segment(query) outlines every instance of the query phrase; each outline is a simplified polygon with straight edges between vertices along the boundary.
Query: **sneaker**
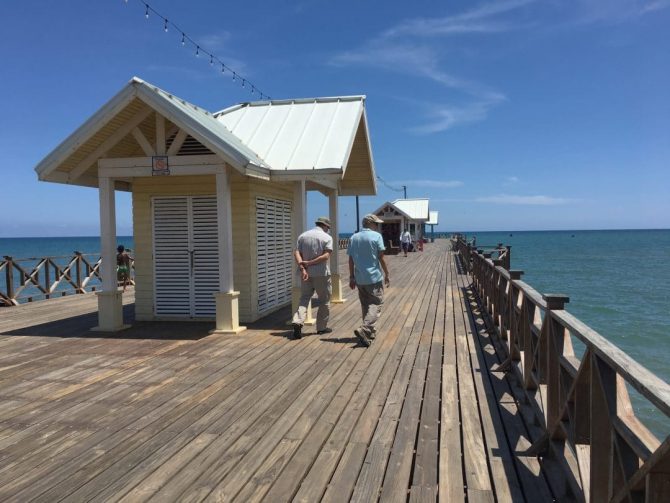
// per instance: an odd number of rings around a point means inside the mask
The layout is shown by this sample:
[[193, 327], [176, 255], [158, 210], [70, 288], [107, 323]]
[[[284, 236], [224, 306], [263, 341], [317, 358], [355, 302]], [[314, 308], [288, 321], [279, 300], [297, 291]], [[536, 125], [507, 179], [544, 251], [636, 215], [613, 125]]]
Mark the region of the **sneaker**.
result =
[[301, 339], [302, 335], [301, 331], [302, 329], [302, 325], [298, 324], [293, 324], [293, 339]]
[[333, 332], [333, 329], [328, 327], [317, 331], [317, 334], [320, 335], [328, 334]]
[[375, 340], [376, 336], [376, 332], [370, 332], [370, 335], [369, 333], [368, 337], [370, 340]]
[[365, 347], [369, 347], [371, 342], [371, 341], [365, 333], [360, 329], [356, 329], [355, 328], [354, 333], [358, 339], [361, 345]]

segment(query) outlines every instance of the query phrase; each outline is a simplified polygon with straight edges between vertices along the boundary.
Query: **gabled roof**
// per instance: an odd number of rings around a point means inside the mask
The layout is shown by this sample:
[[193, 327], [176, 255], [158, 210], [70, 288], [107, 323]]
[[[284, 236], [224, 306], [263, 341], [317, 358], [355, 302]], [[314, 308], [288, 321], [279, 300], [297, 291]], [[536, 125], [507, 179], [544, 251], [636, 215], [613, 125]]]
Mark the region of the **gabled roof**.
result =
[[332, 172], [339, 169], [343, 176], [340, 189], [341, 194], [376, 195], [376, 180], [369, 142], [363, 96], [339, 97], [264, 101], [240, 104], [224, 110], [216, 114], [218, 120], [274, 170], [292, 173], [311, 171]]
[[425, 198], [415, 198], [413, 199], [398, 199], [390, 203], [414, 220], [429, 220], [429, 199]]
[[256, 102], [238, 105], [213, 114], [135, 77], [117, 94], [34, 168], [41, 180], [97, 186], [97, 160], [104, 157], [147, 157], [132, 132], [137, 129], [149, 139], [154, 139], [156, 125], [153, 112], [163, 116], [174, 131], [182, 130], [210, 154], [215, 154], [244, 174], [256, 174], [276, 180], [292, 180], [286, 176], [309, 177], [316, 183], [338, 184], [342, 195], [376, 195], [375, 173], [369, 141], [363, 96]]
[[[234, 167], [242, 170], [248, 167], [267, 171], [268, 166], [250, 149], [229, 131], [207, 111], [170, 94], [138, 78], [134, 77], [125, 87], [38, 164], [35, 169], [41, 180], [74, 183], [89, 170], [95, 172], [97, 158], [90, 155], [98, 149], [121, 128], [137, 118], [137, 127], [144, 125], [149, 128], [153, 120], [148, 112], [154, 110], [184, 130], [214, 153], [219, 155]], [[116, 148], [117, 157], [138, 155], [135, 143], [125, 141], [125, 149], [120, 146], [123, 142], [123, 137], [109, 149]]]
[[429, 219], [426, 223], [426, 225], [438, 225], [438, 211], [429, 211]]

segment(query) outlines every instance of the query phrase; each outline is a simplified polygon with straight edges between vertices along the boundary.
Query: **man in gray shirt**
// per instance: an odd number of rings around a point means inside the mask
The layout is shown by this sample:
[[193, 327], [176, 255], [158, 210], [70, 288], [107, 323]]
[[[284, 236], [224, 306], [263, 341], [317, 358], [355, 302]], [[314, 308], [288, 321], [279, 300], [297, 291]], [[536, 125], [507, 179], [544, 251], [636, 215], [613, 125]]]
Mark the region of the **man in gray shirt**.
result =
[[328, 234], [331, 224], [329, 219], [325, 217], [319, 217], [316, 221], [316, 227], [301, 234], [298, 238], [294, 257], [298, 265], [301, 278], [301, 294], [298, 308], [293, 317], [293, 339], [300, 339], [302, 335], [302, 327], [304, 323], [307, 311], [307, 307], [315, 291], [319, 299], [319, 307], [317, 313], [317, 334], [325, 334], [333, 331], [327, 325], [329, 317], [332, 288], [329, 263], [331, 254], [333, 250], [333, 238]]

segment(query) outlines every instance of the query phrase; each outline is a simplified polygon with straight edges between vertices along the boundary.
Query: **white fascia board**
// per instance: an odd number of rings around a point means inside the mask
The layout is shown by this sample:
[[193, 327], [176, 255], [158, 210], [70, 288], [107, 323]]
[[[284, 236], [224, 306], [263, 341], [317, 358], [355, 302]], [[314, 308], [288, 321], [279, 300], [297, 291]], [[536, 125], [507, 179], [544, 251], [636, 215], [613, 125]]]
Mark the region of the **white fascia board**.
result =
[[362, 119], [364, 123], [366, 139], [369, 157], [370, 161], [371, 175], [373, 183], [373, 189], [375, 195], [377, 194], [376, 173], [373, 155], [372, 152], [367, 119], [367, 115], [364, 106], [363, 111]]
[[338, 189], [342, 170], [336, 169], [330, 169], [326, 170], [299, 170], [303, 173], [300, 174], [290, 170], [286, 171], [271, 171], [271, 180], [278, 182], [290, 182], [303, 180], [312, 182], [316, 184], [321, 185], [330, 189]]
[[[361, 118], [364, 114], [364, 110], [363, 101], [360, 101], [357, 113], [355, 124], [348, 142], [345, 152], [345, 154], [342, 159], [341, 164], [343, 172], [343, 177], [346, 169], [348, 163], [355, 139], [357, 131], [361, 121]], [[364, 126], [367, 132], [367, 126], [365, 123]]]
[[[59, 183], [68, 185], [72, 185], [67, 173], [58, 172], [54, 172], [49, 175], [48, 180], [42, 180], [52, 183]], [[77, 186], [83, 186], [95, 188], [98, 188], [98, 176], [80, 176], [77, 181]], [[117, 190], [130, 192], [132, 190], [132, 186], [130, 182], [119, 180], [115, 180], [115, 189]]]
[[[98, 167], [98, 177], [118, 178], [153, 177], [152, 166], [138, 166], [134, 167]], [[225, 163], [218, 165], [170, 166], [170, 174], [164, 176], [181, 176], [204, 175], [213, 175], [221, 173], [225, 170]]]
[[[221, 165], [225, 164], [225, 160], [217, 155], [195, 155], [191, 156], [168, 156], [168, 167], [183, 166], [200, 166]], [[131, 167], [152, 167], [152, 157], [148, 156], [146, 157], [118, 158], [99, 159], [98, 163], [99, 167], [110, 168], [122, 167], [126, 168]]]
[[132, 102], [137, 95], [135, 84], [137, 81], [135, 78], [118, 93], [70, 135], [55, 149], [50, 153], [34, 168], [37, 173], [40, 180], [56, 181], [58, 180], [52, 180], [47, 176], [61, 163], [83, 144], [87, 141], [105, 124]]
[[411, 219], [409, 220], [414, 220], [413, 218], [399, 208], [394, 205], [393, 202], [387, 201], [378, 208], [372, 212], [372, 213], [376, 214], [381, 211], [384, 207], [388, 206], [392, 206], [395, 210], [406, 218]]

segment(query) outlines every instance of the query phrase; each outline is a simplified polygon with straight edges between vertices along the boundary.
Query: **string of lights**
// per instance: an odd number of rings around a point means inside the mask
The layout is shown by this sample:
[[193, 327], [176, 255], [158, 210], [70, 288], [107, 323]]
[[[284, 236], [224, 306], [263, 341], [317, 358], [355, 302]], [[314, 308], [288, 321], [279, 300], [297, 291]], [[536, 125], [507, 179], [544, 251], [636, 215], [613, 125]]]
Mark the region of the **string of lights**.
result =
[[390, 185], [384, 180], [379, 176], [377, 174], [377, 179], [386, 187], [391, 190], [397, 192], [404, 192], [406, 188], [406, 186], [402, 186], [402, 188], [396, 188]]
[[[136, 0], [143, 5], [145, 10], [145, 18], [149, 19], [151, 13], [163, 21], [163, 30], [167, 33], [171, 28], [181, 35], [181, 45], [185, 47], [188, 44], [195, 52], [196, 57], [204, 56], [209, 58], [209, 62], [210, 66], [220, 68], [221, 74], [228, 73], [232, 75], [232, 80], [238, 83], [244, 88], [249, 89], [252, 95], [257, 94], [261, 100], [266, 99], [271, 100], [270, 96], [260, 91], [259, 88], [246, 78], [242, 76], [226, 64], [217, 56], [204, 48], [187, 34], [178, 26], [153, 8], [150, 4], [143, 0]], [[126, 5], [129, 0], [125, 0]]]

